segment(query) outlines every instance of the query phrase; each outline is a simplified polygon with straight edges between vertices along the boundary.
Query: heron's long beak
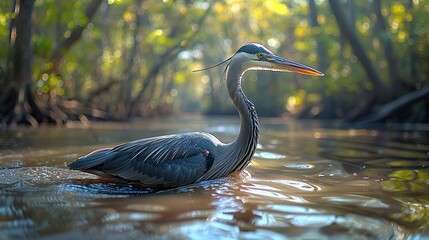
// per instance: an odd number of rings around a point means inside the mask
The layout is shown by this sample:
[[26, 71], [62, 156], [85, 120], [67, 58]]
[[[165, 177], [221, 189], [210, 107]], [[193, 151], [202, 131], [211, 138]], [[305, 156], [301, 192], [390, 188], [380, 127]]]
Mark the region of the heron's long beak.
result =
[[267, 61], [271, 63], [273, 69], [271, 70], [282, 71], [295, 72], [308, 75], [317, 76], [324, 76], [324, 73], [312, 68], [296, 62], [291, 61], [275, 55], [274, 55], [267, 57]]

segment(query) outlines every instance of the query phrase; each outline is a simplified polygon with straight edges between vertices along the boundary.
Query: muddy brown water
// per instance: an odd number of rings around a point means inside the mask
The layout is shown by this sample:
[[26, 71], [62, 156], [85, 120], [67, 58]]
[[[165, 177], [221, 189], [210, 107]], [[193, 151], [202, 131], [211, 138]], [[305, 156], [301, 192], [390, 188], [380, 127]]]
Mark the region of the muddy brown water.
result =
[[90, 174], [68, 170], [65, 164], [97, 148], [109, 147], [139, 138], [179, 132], [198, 131], [210, 132], [225, 142], [233, 140], [239, 129], [238, 120], [234, 118], [190, 118], [172, 120], [166, 119], [127, 123], [92, 123], [88, 128], [74, 122], [62, 128], [48, 127], [1, 130], [0, 141], [0, 239], [429, 239], [429, 133], [427, 125], [406, 125], [401, 131], [390, 128], [367, 129], [339, 128], [318, 122], [287, 121], [280, 119], [262, 119], [261, 139], [251, 165], [244, 171], [229, 177], [195, 184], [179, 188], [158, 190], [131, 185], [108, 182]]

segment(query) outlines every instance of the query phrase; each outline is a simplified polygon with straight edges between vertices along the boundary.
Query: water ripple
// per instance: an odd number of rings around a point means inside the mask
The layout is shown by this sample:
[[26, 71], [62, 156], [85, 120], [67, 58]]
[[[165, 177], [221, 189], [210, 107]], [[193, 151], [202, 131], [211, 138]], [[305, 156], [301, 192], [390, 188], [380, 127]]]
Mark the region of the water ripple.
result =
[[[123, 140], [170, 132], [176, 129], [195, 131], [192, 127], [204, 128], [205, 120], [192, 124], [184, 120], [177, 125], [160, 124], [158, 120], [154, 123], [130, 129], [94, 129], [68, 132], [62, 129], [51, 129], [31, 130], [32, 134], [25, 134], [25, 148], [19, 149], [22, 143], [17, 142], [13, 150], [4, 149], [0, 156], [0, 231], [3, 238], [89, 239], [315, 239], [385, 239], [424, 238], [428, 236], [429, 201], [428, 134], [424, 132], [406, 131], [335, 129], [324, 128], [320, 125], [301, 125], [297, 123], [286, 125], [281, 121], [266, 125], [255, 156], [246, 171], [224, 178], [172, 189], [151, 189], [131, 184], [120, 184], [107, 182], [93, 175], [67, 170], [64, 165], [81, 154], [103, 145], [111, 145]], [[217, 133], [221, 139], [233, 139], [240, 127], [232, 121], [218, 123], [211, 121], [208, 128]], [[39, 140], [48, 133], [53, 134], [46, 143]]]

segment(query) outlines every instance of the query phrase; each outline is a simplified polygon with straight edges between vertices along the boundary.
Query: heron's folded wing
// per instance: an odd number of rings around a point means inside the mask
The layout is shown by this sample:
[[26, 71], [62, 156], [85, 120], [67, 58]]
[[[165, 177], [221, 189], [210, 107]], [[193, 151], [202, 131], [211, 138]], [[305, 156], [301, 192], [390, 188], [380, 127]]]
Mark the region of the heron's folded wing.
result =
[[75, 170], [84, 170], [93, 168], [98, 165], [102, 164], [111, 158], [111, 150], [110, 148], [106, 148], [104, 149], [99, 149], [79, 158], [75, 161], [69, 164], [68, 165], [69, 168]]
[[154, 185], [175, 186], [193, 183], [209, 169], [213, 162], [213, 156], [204, 147], [204, 139], [186, 136], [177, 136], [176, 135], [157, 138], [152, 138], [140, 140], [120, 145], [112, 149], [113, 157], [104, 163], [103, 170], [108, 173], [129, 180], [140, 181], [146, 184]]

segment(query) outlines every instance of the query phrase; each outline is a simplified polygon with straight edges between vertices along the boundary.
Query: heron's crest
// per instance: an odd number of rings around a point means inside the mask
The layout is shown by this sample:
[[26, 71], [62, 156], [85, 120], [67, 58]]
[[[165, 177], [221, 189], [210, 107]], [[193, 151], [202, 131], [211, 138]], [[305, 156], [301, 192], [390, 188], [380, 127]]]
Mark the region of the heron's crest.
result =
[[261, 45], [257, 43], [251, 43], [244, 45], [239, 48], [239, 49], [236, 53], [227, 59], [219, 63], [209, 67], [197, 70], [193, 70], [193, 72], [198, 72], [208, 70], [219, 66], [225, 63], [227, 63], [226, 67], [224, 69], [222, 76], [222, 81], [221, 83], [225, 82], [226, 74], [226, 72], [229, 66], [230, 62], [230, 61], [236, 54], [241, 53], [254, 54], [259, 53], [263, 53], [267, 55], [271, 55], [274, 53], [271, 51], [262, 45]]
[[241, 52], [243, 53], [254, 54], [258, 53], [262, 53], [266, 54], [271, 55], [274, 53], [267, 48], [257, 43], [248, 43], [250, 44], [243, 45], [236, 53], [236, 54]]
[[[193, 70], [192, 72], [198, 72], [208, 70], [214, 68], [230, 61], [234, 56], [235, 55], [239, 53], [246, 53], [250, 54], [263, 53], [268, 55], [272, 55], [274, 53], [271, 51], [262, 45], [261, 45], [257, 43], [251, 43], [244, 45], [241, 47], [239, 49], [235, 54], [227, 59], [219, 63], [209, 67], [197, 70]], [[229, 62], [224, 71], [224, 74], [229, 65], [229, 64]]]

